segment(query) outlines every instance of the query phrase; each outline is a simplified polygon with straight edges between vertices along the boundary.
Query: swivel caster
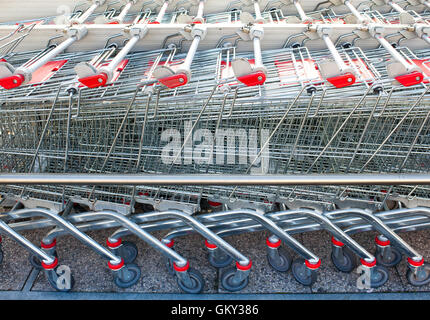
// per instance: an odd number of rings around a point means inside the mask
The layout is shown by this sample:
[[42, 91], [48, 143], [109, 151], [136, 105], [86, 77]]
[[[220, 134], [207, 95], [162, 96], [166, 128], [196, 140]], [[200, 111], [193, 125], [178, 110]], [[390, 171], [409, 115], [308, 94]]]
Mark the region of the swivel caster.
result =
[[[44, 243], [43, 239], [41, 242], [41, 247], [44, 252], [56, 258], [58, 257], [58, 255], [56, 249], [56, 240], [55, 238], [49, 243]], [[39, 257], [33, 254], [30, 254], [29, 259], [30, 264], [36, 269], [38, 270], [42, 270], [43, 268], [42, 263]]]
[[338, 270], [342, 272], [349, 273], [353, 271], [356, 268], [357, 264], [356, 258], [354, 254], [349, 248], [345, 247], [342, 247], [344, 248], [341, 248], [340, 252], [336, 252], [337, 249], [334, 249], [331, 254], [331, 259], [334, 265]]
[[385, 284], [388, 280], [389, 277], [388, 272], [386, 268], [382, 266], [376, 266], [372, 268], [371, 277], [371, 288], [376, 288], [380, 287]]
[[390, 241], [382, 236], [378, 236], [375, 238], [376, 246], [375, 257], [378, 264], [387, 267], [393, 267], [397, 265], [402, 259], [402, 255], [400, 251], [394, 247], [390, 245]]
[[410, 260], [412, 259], [408, 259], [410, 265], [409, 268], [406, 273], [406, 276], [409, 283], [414, 286], [422, 286], [427, 284], [430, 283], [430, 266], [422, 260], [420, 263], [415, 263]]
[[[32, 254], [30, 254], [29, 259], [30, 264], [36, 269], [38, 270], [42, 270], [43, 268], [40, 259], [36, 255]], [[56, 250], [51, 254], [55, 257], [58, 257]]]
[[363, 266], [368, 268], [369, 272], [367, 276], [371, 278], [366, 280], [369, 286], [370, 284], [370, 288], [377, 288], [382, 286], [388, 281], [389, 275], [387, 270], [384, 266], [376, 265], [376, 258], [375, 260], [371, 262], [367, 262], [363, 259], [361, 259], [361, 264], [362, 262]]
[[114, 281], [114, 282], [118, 287], [123, 288], [128, 288], [132, 286], [137, 283], [140, 278], [141, 274], [141, 270], [140, 269], [137, 265], [133, 264], [127, 264], [122, 267], [122, 268], [115, 272]]
[[192, 268], [190, 268], [186, 271], [188, 275], [182, 274], [177, 277], [177, 283], [180, 288], [185, 292], [191, 294], [196, 294], [202, 292], [204, 287], [204, 280], [200, 272]]
[[209, 263], [214, 267], [217, 268], [222, 268], [226, 267], [231, 264], [233, 260], [231, 257], [222, 251], [214, 244], [210, 243], [206, 240], [205, 241], [205, 245], [209, 251], [208, 256]]
[[233, 260], [231, 257], [225, 254], [223, 254], [217, 257], [211, 254], [209, 254], [208, 260], [211, 265], [216, 268], [222, 268], [226, 267], [231, 264], [231, 263]]
[[290, 256], [287, 251], [283, 248], [274, 249], [270, 248], [267, 249], [270, 250], [267, 254], [267, 260], [272, 268], [280, 272], [286, 272], [290, 269], [292, 260]]
[[69, 292], [73, 287], [75, 282], [72, 274], [69, 267], [64, 265], [58, 266], [58, 260], [59, 259], [55, 258], [54, 262], [48, 265], [43, 262], [43, 260], [41, 264], [45, 272], [48, 281], [52, 287], [58, 291], [63, 292]]
[[295, 279], [300, 283], [305, 286], [310, 286], [317, 281], [317, 274], [316, 269], [319, 267], [320, 263], [320, 259], [319, 262], [315, 265], [311, 265], [309, 262], [302, 258], [298, 258], [300, 259], [295, 260], [292, 265], [292, 272]]
[[118, 255], [124, 259], [125, 264], [129, 264], [134, 262], [137, 257], [138, 253], [138, 251], [137, 247], [133, 242], [125, 241], [121, 243], [123, 244], [118, 248]]
[[249, 277], [248, 276], [244, 277], [241, 279], [236, 279], [237, 277], [237, 269], [233, 266], [229, 268], [225, 270], [224, 270], [221, 276], [221, 284], [224, 289], [231, 292], [235, 292], [239, 291], [243, 289], [247, 286], [249, 281]]

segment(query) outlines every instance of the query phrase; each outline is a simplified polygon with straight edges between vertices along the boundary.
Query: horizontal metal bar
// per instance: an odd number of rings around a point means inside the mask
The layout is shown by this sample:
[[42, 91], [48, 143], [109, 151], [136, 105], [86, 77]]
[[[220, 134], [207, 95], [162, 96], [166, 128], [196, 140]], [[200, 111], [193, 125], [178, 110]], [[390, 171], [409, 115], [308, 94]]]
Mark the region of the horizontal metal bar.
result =
[[310, 175], [218, 175], [211, 174], [207, 175], [202, 174], [174, 175], [126, 174], [0, 174], [0, 184], [14, 184], [25, 185], [32, 184], [55, 185], [126, 185], [130, 186], [137, 185], [242, 185], [353, 185], [430, 185], [430, 173], [428, 174], [332, 174]]

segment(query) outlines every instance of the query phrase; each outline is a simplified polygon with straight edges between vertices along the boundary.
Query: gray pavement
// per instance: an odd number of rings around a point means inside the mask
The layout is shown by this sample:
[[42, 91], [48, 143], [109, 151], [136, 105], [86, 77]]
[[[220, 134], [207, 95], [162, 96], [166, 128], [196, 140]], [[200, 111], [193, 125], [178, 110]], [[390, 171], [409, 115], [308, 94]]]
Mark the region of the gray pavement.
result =
[[[293, 278], [291, 271], [281, 274], [270, 267], [266, 258], [265, 232], [257, 232], [228, 237], [226, 240], [252, 260], [253, 266], [248, 286], [240, 292], [227, 294], [225, 299], [250, 297], [249, 294], [262, 294], [262, 296], [286, 293], [289, 298], [311, 296], [317, 299], [324, 298], [321, 294], [330, 294], [326, 297], [335, 299], [360, 297], [372, 299], [374, 293], [393, 293], [420, 292], [416, 299], [428, 299], [426, 292], [430, 292], [430, 284], [419, 288], [411, 286], [406, 280], [405, 275], [407, 266], [405, 257], [397, 267], [389, 270], [390, 279], [383, 287], [372, 290], [373, 293], [364, 292], [356, 287], [357, 273], [348, 274], [337, 271], [330, 259], [331, 247], [329, 233], [320, 231], [296, 235], [296, 238], [320, 257], [322, 261], [322, 265], [318, 272], [318, 281], [311, 287], [304, 287]], [[178, 298], [188, 298], [178, 288], [175, 278], [167, 273], [162, 255], [132, 235], [122, 239], [135, 242], [140, 252], [135, 263], [141, 268], [142, 276], [138, 283], [131, 288], [123, 289], [117, 287], [113, 282], [113, 276], [104, 259], [74, 238], [67, 235], [57, 239], [57, 250], [60, 264], [68, 265], [73, 272], [75, 283], [72, 292], [89, 294], [102, 293], [125, 293], [124, 297], [146, 297], [145, 294], [158, 294], [153, 297], [172, 294]], [[4, 258], [0, 268], [0, 290], [12, 294], [6, 297], [0, 292], [0, 299], [11, 297], [24, 290], [27, 296], [41, 292], [52, 294], [53, 290], [49, 284], [44, 273], [35, 271], [28, 261], [28, 253], [13, 241], [5, 237], [3, 243]], [[176, 240], [174, 249], [190, 260], [191, 267], [200, 270], [205, 280], [204, 297], [209, 297], [213, 294], [223, 294], [228, 293], [220, 287], [220, 275], [222, 271], [214, 269], [209, 263], [203, 237], [193, 234]], [[401, 234], [406, 241], [424, 255], [426, 260], [430, 259], [430, 230]], [[374, 232], [367, 232], [353, 236], [357, 241], [372, 253], [374, 250]], [[107, 237], [113, 230], [88, 232], [90, 236], [100, 243], [104, 245]], [[37, 245], [47, 230], [22, 233]], [[154, 234], [158, 239], [164, 235], [163, 231]], [[292, 257], [297, 258], [296, 254], [287, 248]], [[399, 295], [391, 295], [391, 297], [397, 299]]]

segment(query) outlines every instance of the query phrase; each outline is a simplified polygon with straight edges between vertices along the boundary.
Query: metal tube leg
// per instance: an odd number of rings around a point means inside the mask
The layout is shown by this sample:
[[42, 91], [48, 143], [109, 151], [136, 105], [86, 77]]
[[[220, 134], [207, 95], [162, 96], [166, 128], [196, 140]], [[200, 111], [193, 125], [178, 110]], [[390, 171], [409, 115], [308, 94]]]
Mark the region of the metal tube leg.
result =
[[301, 5], [298, 1], [299, 0], [293, 0], [293, 4], [295, 5], [297, 11], [298, 11], [300, 18], [302, 21], [303, 22], [307, 22], [313, 20], [307, 16]]
[[193, 20], [194, 23], [204, 23], [203, 12], [204, 14], [204, 8], [205, 0], [200, 0], [199, 2], [197, 14], [195, 18]]
[[355, 17], [356, 17], [360, 24], [361, 23], [362, 23], [366, 21], [366, 20], [354, 6], [349, 0], [345, 0], [344, 3]]
[[254, 9], [256, 18], [255, 21], [257, 23], [264, 23], [264, 19], [261, 14], [261, 10], [260, 7], [258, 0], [254, 0]]
[[165, 1], [162, 7], [161, 7], [159, 12], [155, 21], [157, 23], [161, 23], [162, 20], [166, 12], [169, 2], [170, 1]]

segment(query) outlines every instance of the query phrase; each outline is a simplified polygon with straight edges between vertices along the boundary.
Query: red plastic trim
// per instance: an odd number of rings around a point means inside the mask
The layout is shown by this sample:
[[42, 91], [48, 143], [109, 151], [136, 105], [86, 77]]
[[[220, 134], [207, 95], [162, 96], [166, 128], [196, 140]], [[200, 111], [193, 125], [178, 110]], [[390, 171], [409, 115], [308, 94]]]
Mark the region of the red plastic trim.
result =
[[187, 261], [186, 265], [183, 267], [178, 267], [174, 261], [173, 266], [175, 270], [175, 271], [182, 272], [187, 271], [189, 268], [189, 261]]
[[120, 246], [122, 242], [122, 239], [120, 238], [115, 242], [110, 242], [108, 238], [106, 241], [106, 243], [109, 248], [114, 249]]
[[266, 80], [266, 75], [262, 72], [257, 72], [252, 74], [241, 76], [242, 77], [237, 77], [238, 82], [239, 81], [247, 86], [251, 86], [262, 85]]
[[213, 207], [217, 207], [222, 205], [223, 204], [218, 202], [212, 201], [208, 201], [208, 204]]
[[119, 24], [119, 22], [118, 21], [114, 21], [112, 22], [108, 22], [108, 24]]
[[8, 90], [14, 88], [18, 87], [23, 83], [25, 79], [23, 75], [19, 74], [17, 74], [12, 76], [0, 79], [0, 86], [4, 87], [3, 88]]
[[96, 75], [78, 79], [78, 81], [85, 85], [86, 87], [90, 88], [94, 88], [102, 86], [104, 86], [107, 82], [108, 77], [107, 76], [105, 73], [101, 73], [101, 74]]
[[52, 243], [48, 244], [45, 244], [42, 240], [41, 243], [41, 247], [44, 249], [50, 249], [56, 246], [56, 240], [54, 237], [54, 241], [53, 239]]
[[411, 258], [409, 256], [407, 260], [409, 264], [415, 267], [419, 267], [423, 265], [424, 263], [424, 258], [423, 258], [418, 262], [415, 261]]
[[215, 244], [209, 243], [207, 239], [205, 239], [205, 246], [209, 249], [216, 249], [217, 247]]
[[110, 260], [109, 262], [108, 260], [108, 266], [111, 270], [116, 271], [120, 269], [124, 266], [124, 261], [121, 257], [121, 262], [119, 264], [115, 265], [111, 264]]
[[[159, 80], [160, 83], [171, 89], [187, 84], [188, 80], [187, 75], [184, 73], [181, 73], [171, 76], [160, 79]], [[182, 83], [181, 81], [182, 78]]]
[[311, 263], [307, 260], [305, 260], [305, 264], [309, 269], [314, 270], [318, 269], [321, 265], [321, 260], [319, 259], [317, 263], [313, 264]]
[[378, 236], [376, 236], [375, 239], [376, 244], [382, 247], [384, 247], [390, 245], [390, 241], [389, 240], [383, 241], [378, 238]]
[[152, 21], [152, 22], [147, 23], [149, 24], [160, 24], [160, 22], [156, 21]]
[[376, 260], [375, 258], [372, 262], [368, 262], [363, 259], [360, 259], [361, 264], [367, 267], [374, 267], [376, 264]]
[[58, 264], [58, 260], [55, 256], [55, 259], [53, 263], [51, 264], [46, 264], [43, 260], [41, 263], [42, 267], [46, 270], [51, 270], [55, 268]]
[[343, 245], [345, 244], [335, 239], [334, 236], [332, 236], [331, 241], [334, 245], [341, 247], [345, 246]]
[[174, 240], [172, 240], [168, 243], [164, 243], [167, 247], [172, 248], [174, 245]]
[[278, 241], [274, 243], [269, 240], [269, 237], [266, 238], [266, 243], [268, 247], [273, 248], [278, 248], [281, 244], [282, 242], [279, 238]]
[[349, 86], [355, 83], [356, 79], [354, 75], [351, 73], [346, 73], [342, 75], [329, 78], [325, 79], [337, 88], [341, 88]]
[[420, 83], [423, 81], [424, 77], [422, 73], [416, 71], [412, 72], [412, 73], [395, 77], [396, 80], [404, 86], [406, 87], [415, 85]]
[[249, 264], [245, 266], [240, 265], [239, 262], [236, 262], [236, 266], [238, 270], [245, 271], [249, 270], [249, 268], [250, 270], [252, 266], [252, 262], [253, 261], [249, 260]]

